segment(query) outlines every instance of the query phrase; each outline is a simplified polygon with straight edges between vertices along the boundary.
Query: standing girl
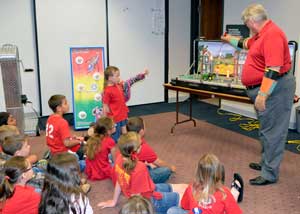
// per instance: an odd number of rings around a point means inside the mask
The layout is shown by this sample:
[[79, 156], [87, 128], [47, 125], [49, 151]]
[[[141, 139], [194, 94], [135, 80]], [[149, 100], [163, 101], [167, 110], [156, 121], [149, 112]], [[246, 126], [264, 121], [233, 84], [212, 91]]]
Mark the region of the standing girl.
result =
[[115, 131], [115, 125], [112, 119], [108, 117], [103, 117], [98, 119], [94, 127], [94, 135], [89, 138], [87, 142], [86, 156], [86, 167], [85, 172], [90, 180], [101, 180], [111, 178], [112, 167], [109, 161], [109, 155], [111, 154], [111, 150], [115, 147], [115, 143], [111, 136]]
[[1, 202], [2, 212], [0, 207], [0, 213], [4, 214], [9, 213], [20, 214], [27, 213], [38, 214], [38, 207], [40, 200], [40, 194], [37, 193], [33, 187], [25, 185], [33, 176], [33, 173], [31, 165], [29, 161], [24, 157], [18, 156], [14, 156], [5, 162], [0, 174], [0, 198]]
[[179, 194], [171, 190], [175, 187], [165, 183], [163, 184], [154, 184], [150, 176], [145, 163], [138, 161], [137, 157], [137, 153], [140, 148], [140, 138], [138, 134], [134, 132], [129, 132], [121, 136], [119, 140], [118, 145], [121, 154], [116, 159], [114, 170], [114, 175], [117, 179], [115, 187], [114, 195], [112, 200], [107, 201], [99, 203], [98, 206], [103, 208], [108, 207], [114, 207], [117, 203], [121, 190], [125, 196], [125, 197], [129, 198], [134, 195], [138, 194], [150, 200], [152, 203], [157, 214], [158, 213], [163, 214], [167, 212], [168, 208], [178, 205], [179, 198]]

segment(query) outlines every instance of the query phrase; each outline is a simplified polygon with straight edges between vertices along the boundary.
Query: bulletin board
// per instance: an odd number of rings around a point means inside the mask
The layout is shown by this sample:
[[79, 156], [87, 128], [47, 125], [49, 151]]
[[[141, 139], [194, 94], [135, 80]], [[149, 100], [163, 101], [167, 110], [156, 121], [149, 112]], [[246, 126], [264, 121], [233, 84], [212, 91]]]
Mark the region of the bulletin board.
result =
[[72, 97], [74, 120], [74, 126], [75, 130], [88, 128], [91, 122], [95, 122], [97, 118], [101, 115], [103, 106], [102, 103], [102, 96], [104, 81], [104, 70], [105, 66], [104, 53], [104, 47], [71, 47], [70, 50], [71, 72], [72, 86]]

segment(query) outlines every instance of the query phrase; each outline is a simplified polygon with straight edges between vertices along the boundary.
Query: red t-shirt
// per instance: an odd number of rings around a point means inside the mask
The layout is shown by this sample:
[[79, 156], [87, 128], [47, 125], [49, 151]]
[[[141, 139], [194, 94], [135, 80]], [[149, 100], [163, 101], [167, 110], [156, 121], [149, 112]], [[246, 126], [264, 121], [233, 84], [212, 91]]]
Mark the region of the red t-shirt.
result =
[[127, 119], [129, 110], [128, 109], [127, 105], [126, 107], [125, 99], [121, 84], [117, 84], [119, 85], [114, 85], [105, 87], [102, 100], [104, 104], [108, 105], [110, 111], [107, 116], [112, 117], [115, 123], [117, 123], [126, 119]]
[[185, 191], [181, 201], [181, 207], [186, 210], [189, 210], [189, 214], [193, 214], [193, 209], [197, 208], [202, 210], [202, 214], [225, 214], [223, 213], [230, 214], [241, 214], [242, 212], [230, 191], [227, 187], [223, 186], [224, 193], [226, 194], [226, 196], [223, 200], [224, 195], [221, 191], [216, 191], [214, 195], [213, 194], [213, 199], [211, 204], [206, 204], [206, 207], [204, 207], [200, 206], [198, 202], [194, 199], [193, 194], [192, 185], [190, 184]]
[[88, 178], [88, 179], [95, 180], [101, 180], [109, 178], [113, 177], [112, 176], [112, 167], [109, 162], [108, 156], [111, 151], [112, 148], [116, 145], [114, 141], [111, 137], [106, 137], [102, 140], [101, 145], [100, 152], [99, 152], [95, 154], [95, 158], [92, 160], [88, 159], [88, 156], [86, 159], [86, 164], [85, 173], [87, 174]]
[[52, 154], [64, 152], [68, 151], [69, 149], [75, 152], [80, 148], [80, 144], [76, 145], [71, 148], [66, 147], [64, 144], [64, 140], [71, 137], [71, 135], [68, 123], [64, 118], [59, 115], [55, 114], [53, 114], [48, 118], [46, 126], [46, 141], [49, 148]]
[[37, 193], [33, 187], [27, 186], [16, 185], [15, 188], [13, 196], [5, 201], [4, 206], [2, 212], [4, 214], [33, 214], [38, 213], [38, 209], [41, 198], [40, 194]]
[[265, 25], [260, 32], [249, 39], [247, 45], [249, 50], [247, 56], [246, 61], [243, 67], [242, 77], [241, 79], [243, 84], [247, 86], [256, 85], [261, 84], [264, 73], [266, 67], [273, 67], [280, 66], [280, 73], [284, 73], [288, 71], [291, 67], [291, 61], [289, 49], [287, 39], [285, 35], [281, 29], [270, 20], [265, 24]]
[[114, 175], [116, 178], [119, 184], [124, 195], [128, 198], [132, 195], [135, 194], [140, 194], [144, 197], [149, 198], [154, 195], [153, 194], [155, 189], [155, 185], [152, 180], [147, 169], [146, 165], [142, 162], [138, 161], [134, 169], [130, 174], [126, 173], [123, 167], [123, 159], [122, 155], [118, 155], [116, 159], [115, 165], [114, 168]]
[[146, 139], [142, 138], [141, 148], [139, 153], [137, 155], [139, 160], [143, 162], [152, 163], [156, 160], [157, 160], [157, 155], [154, 151], [145, 140]]

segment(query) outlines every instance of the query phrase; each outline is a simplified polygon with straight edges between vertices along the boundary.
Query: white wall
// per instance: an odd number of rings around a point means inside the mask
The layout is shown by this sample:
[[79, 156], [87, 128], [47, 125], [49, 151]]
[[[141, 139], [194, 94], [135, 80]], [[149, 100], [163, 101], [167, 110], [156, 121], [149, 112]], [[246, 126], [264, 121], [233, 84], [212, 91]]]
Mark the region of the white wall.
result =
[[[24, 73], [21, 66], [21, 76], [22, 88], [23, 94], [27, 95], [29, 100], [32, 101], [35, 108], [38, 109], [38, 98], [36, 66], [35, 40], [33, 18], [33, 9], [32, 0], [0, 0], [0, 47], [4, 44], [13, 44], [17, 46], [19, 50], [19, 56], [22, 61], [25, 68], [33, 68], [35, 72]], [[5, 111], [3, 88], [2, 77], [0, 83], [0, 111]]]
[[[261, 3], [265, 7], [268, 12], [269, 16], [275, 23], [281, 27], [286, 34], [289, 40], [294, 40], [300, 43], [300, 30], [299, 26], [300, 14], [299, 16], [300, 1], [290, 0], [280, 1], [282, 0], [259, 0], [255, 1], [247, 0], [239, 1], [241, 0], [224, 0], [224, 30], [226, 25], [227, 24], [242, 24], [241, 17], [241, 13], [245, 7], [253, 3]], [[253, 106], [229, 101], [224, 101], [223, 99], [222, 103], [223, 109], [229, 110], [249, 116], [255, 116]], [[296, 69], [295, 73], [297, 85], [296, 94], [299, 94], [300, 90], [300, 81], [299, 66], [299, 51], [297, 52], [298, 58], [296, 62]], [[300, 104], [295, 104], [292, 113], [290, 123], [290, 128], [294, 128], [296, 120], [295, 115], [295, 107]]]
[[[169, 69], [168, 74], [170, 83], [171, 79], [188, 72], [190, 63], [190, 34], [191, 26], [190, 28], [191, 10], [191, 1], [174, 0], [170, 0], [169, 3]], [[169, 102], [175, 102], [176, 92], [169, 90], [168, 92], [169, 98]], [[179, 100], [182, 101], [188, 98], [188, 94], [180, 93]]]
[[39, 48], [39, 53], [41, 82], [42, 114], [47, 115], [51, 114], [51, 111], [48, 106], [47, 102], [51, 95], [56, 94], [64, 94], [69, 101], [71, 110], [72, 108], [72, 91], [70, 57], [70, 47], [87, 47], [100, 46], [106, 48], [106, 23], [105, 0], [79, 0], [75, 1], [65, 0], [44, 0], [42, 1], [36, 1], [38, 42]]
[[160, 27], [159, 24], [160, 18], [164, 19], [165, 8], [164, 1], [158, 0], [116, 0], [112, 1], [108, 1], [109, 42], [110, 65], [117, 66], [120, 70], [121, 78], [125, 80], [144, 70], [146, 68], [148, 68], [151, 74], [142, 82], [136, 84], [132, 87], [131, 92], [132, 95], [130, 101], [126, 104], [133, 105], [160, 102], [164, 100], [164, 90], [162, 86], [164, 82], [164, 22]]
[[[45, 0], [36, 2], [40, 67], [42, 108], [43, 116], [51, 113], [47, 103], [48, 98], [55, 93], [67, 94], [67, 99], [71, 100], [71, 82], [70, 69], [69, 48], [76, 46], [104, 46], [106, 50], [105, 0], [82, 0], [72, 1], [72, 5], [68, 0]], [[119, 66], [124, 79], [148, 67], [151, 73], [148, 79], [133, 87], [133, 96], [130, 105], [163, 101], [164, 91], [162, 85], [164, 81], [164, 35], [151, 33], [155, 26], [155, 18], [151, 9], [157, 9], [164, 6], [164, 0], [115, 0], [109, 1], [110, 59], [110, 63]], [[21, 77], [23, 86], [23, 91], [33, 103], [35, 108], [39, 110], [36, 58], [33, 9], [33, 0], [0, 0], [0, 44], [11, 43], [19, 46], [19, 52], [25, 68], [32, 68], [36, 71], [32, 73], [22, 73]], [[172, 0], [169, 5], [169, 79], [186, 72], [189, 68], [190, 50], [190, 1]], [[0, 110], [4, 110], [4, 98], [2, 88], [2, 81], [0, 81]]]
[[169, 3], [169, 82], [173, 78], [185, 73], [188, 72], [190, 61], [190, 30], [191, 8], [191, 1], [174, 0], [170, 0]]

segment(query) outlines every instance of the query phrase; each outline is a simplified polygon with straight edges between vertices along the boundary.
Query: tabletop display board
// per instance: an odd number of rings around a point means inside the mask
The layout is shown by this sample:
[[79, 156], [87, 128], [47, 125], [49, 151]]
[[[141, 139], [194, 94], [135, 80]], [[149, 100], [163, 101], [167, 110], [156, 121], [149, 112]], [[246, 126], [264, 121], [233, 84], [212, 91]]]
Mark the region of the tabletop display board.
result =
[[102, 97], [104, 78], [104, 67], [105, 69], [104, 61], [104, 47], [77, 47], [70, 49], [71, 66], [72, 86], [74, 122], [74, 129], [81, 129], [88, 128], [90, 123], [95, 121], [97, 117], [101, 114], [102, 110]]
[[[194, 43], [195, 59], [194, 57], [195, 69], [189, 74], [183, 74], [171, 80], [171, 84], [174, 85], [196, 89], [205, 90], [241, 96], [247, 96], [246, 87], [242, 84], [241, 79], [244, 64], [247, 57], [247, 51], [234, 48], [234, 47], [227, 43], [220, 41], [200, 40], [196, 40]], [[295, 72], [295, 63], [297, 47], [297, 42], [293, 41], [289, 41], [289, 47], [292, 65], [291, 72]]]

